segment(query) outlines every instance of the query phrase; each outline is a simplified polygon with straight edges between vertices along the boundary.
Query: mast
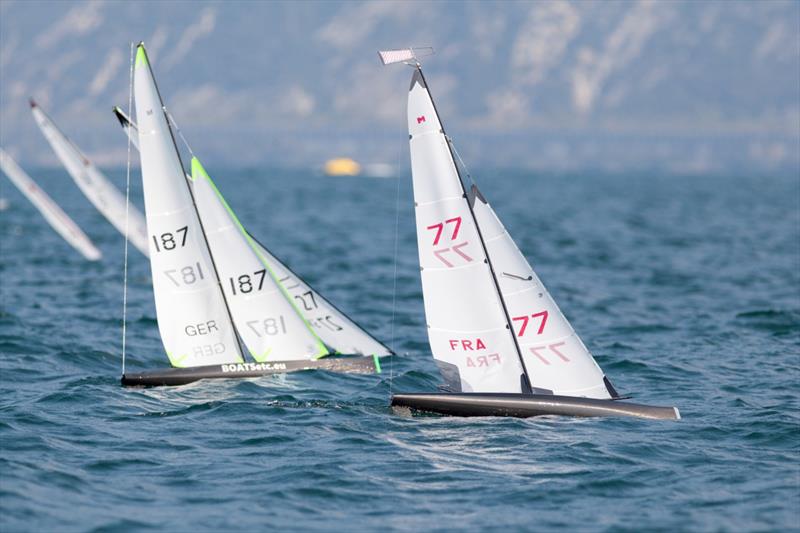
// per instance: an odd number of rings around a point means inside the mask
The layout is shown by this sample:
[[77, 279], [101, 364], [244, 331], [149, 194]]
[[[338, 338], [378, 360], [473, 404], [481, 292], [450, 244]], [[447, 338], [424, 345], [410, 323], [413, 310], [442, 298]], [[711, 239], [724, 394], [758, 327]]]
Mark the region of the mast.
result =
[[[473, 205], [466, 190], [457, 164], [456, 164], [450, 139], [447, 135], [444, 128], [443, 122], [437, 108], [419, 62], [415, 60], [414, 66], [419, 74], [425, 87], [442, 128], [441, 132], [445, 137], [452, 162], [457, 174], [459, 182], [477, 233], [492, 279], [495, 290], [500, 302], [504, 317], [506, 321], [506, 328], [511, 335], [523, 372], [523, 379], [521, 384], [522, 392], [531, 394], [533, 390], [530, 378], [519, 343], [514, 330], [507, 307], [506, 303], [503, 297], [495, 271], [479, 225], [473, 209]], [[476, 196], [478, 191], [476, 187]]]
[[[221, 294], [224, 306], [236, 340], [236, 347], [240, 357], [244, 361], [246, 360], [242, 348], [240, 335], [235, 325], [225, 293], [222, 287], [217, 267], [210, 247], [207, 238], [201, 217], [198, 210], [193, 192], [188, 180], [184, 180], [191, 199], [193, 209], [198, 221], [204, 244], [209, 254], [209, 257], [212, 265], [217, 286]], [[160, 91], [145, 49], [143, 41], [138, 44], [137, 59], [138, 63], [138, 54], [140, 51], [143, 55], [161, 105], [173, 145], [181, 167], [185, 173], [185, 168], [172, 129]]]

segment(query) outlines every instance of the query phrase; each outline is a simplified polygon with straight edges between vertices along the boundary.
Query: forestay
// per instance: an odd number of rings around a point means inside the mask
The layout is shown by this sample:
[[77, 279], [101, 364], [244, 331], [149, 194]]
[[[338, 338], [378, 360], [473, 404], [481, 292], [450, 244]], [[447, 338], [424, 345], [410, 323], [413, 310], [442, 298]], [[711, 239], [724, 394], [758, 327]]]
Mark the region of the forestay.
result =
[[419, 256], [429, 339], [434, 358], [439, 362], [447, 385], [452, 389], [465, 392], [521, 392], [524, 372], [496, 290], [468, 204], [438, 117], [420, 71], [415, 69], [408, 100], [408, 121]]
[[206, 237], [213, 256], [230, 311], [239, 334], [254, 359], [259, 362], [271, 360], [294, 360], [313, 359], [327, 355], [328, 351], [288, 298], [266, 260], [258, 255], [251, 239], [223, 198], [197, 158], [192, 158], [192, 178], [197, 208], [202, 218]]
[[[253, 248], [261, 261], [271, 270], [288, 297], [292, 299], [296, 307], [307, 323], [311, 325], [324, 344], [338, 353], [368, 355], [389, 355], [393, 352], [378, 341], [338, 309], [321, 294], [311, 287], [301, 278], [252, 236], [248, 233], [248, 245]], [[138, 137], [135, 124], [116, 106], [114, 112], [124, 130], [130, 137], [134, 145], [138, 148]], [[215, 189], [217, 201], [227, 205], [219, 190]], [[205, 221], [205, 211], [202, 207], [199, 212], [208, 233], [208, 225]], [[231, 217], [235, 219], [235, 214], [231, 211]]]
[[[57, 156], [80, 189], [90, 201], [121, 234], [125, 235], [126, 225], [126, 199], [74, 144], [62, 133], [51, 119], [32, 99], [31, 101], [32, 112], [37, 124]], [[128, 212], [128, 240], [144, 254], [148, 255], [147, 229], [144, 217], [132, 204]]]
[[166, 352], [173, 366], [184, 367], [239, 362], [243, 361], [237, 338], [221, 292], [215, 270], [184, 172], [143, 45], [138, 45], [134, 72], [134, 87], [147, 226], [150, 237], [150, 258], [159, 330]]
[[91, 261], [99, 260], [102, 256], [101, 252], [96, 248], [92, 242], [77, 225], [17, 164], [4, 150], [0, 147], [0, 168], [9, 178], [25, 197], [26, 196], [56, 232], [87, 259]]

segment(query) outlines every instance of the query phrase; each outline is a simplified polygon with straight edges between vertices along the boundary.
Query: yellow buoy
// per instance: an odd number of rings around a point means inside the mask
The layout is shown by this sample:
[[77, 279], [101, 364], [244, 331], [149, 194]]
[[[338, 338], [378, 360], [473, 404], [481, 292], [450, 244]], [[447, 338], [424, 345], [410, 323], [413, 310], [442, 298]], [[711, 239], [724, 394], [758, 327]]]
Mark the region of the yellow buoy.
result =
[[324, 170], [327, 175], [332, 176], [356, 176], [360, 174], [361, 170], [361, 166], [355, 160], [348, 158], [337, 158], [329, 160], [325, 163]]

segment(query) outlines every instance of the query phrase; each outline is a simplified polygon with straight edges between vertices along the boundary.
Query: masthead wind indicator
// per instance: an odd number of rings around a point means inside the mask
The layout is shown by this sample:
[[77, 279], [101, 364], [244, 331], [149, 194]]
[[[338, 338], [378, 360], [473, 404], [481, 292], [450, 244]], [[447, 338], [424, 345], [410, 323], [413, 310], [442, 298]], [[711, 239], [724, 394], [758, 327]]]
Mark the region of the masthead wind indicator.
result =
[[379, 58], [384, 66], [397, 63], [404, 63], [413, 66], [418, 66], [420, 57], [430, 56], [434, 54], [434, 49], [431, 47], [416, 47], [418, 48], [394, 49], [390, 50], [378, 51]]

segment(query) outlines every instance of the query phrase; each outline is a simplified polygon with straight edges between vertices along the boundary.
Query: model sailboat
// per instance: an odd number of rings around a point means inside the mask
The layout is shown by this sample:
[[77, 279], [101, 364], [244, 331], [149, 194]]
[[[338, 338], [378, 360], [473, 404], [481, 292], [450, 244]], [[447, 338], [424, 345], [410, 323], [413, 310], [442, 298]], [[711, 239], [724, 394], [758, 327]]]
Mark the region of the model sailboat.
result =
[[[127, 385], [176, 385], [207, 378], [253, 377], [280, 372], [319, 368], [337, 371], [362, 373], [380, 370], [376, 354], [321, 359], [332, 351], [300, 311], [275, 270], [229, 208], [197, 158], [192, 156], [191, 176], [186, 180], [184, 169], [144, 47], [141, 43], [137, 49], [134, 71], [134, 88], [147, 224], [150, 240], [150, 257], [159, 328], [166, 352], [174, 369], [123, 375], [122, 382]], [[245, 349], [254, 362], [246, 362]]]
[[655, 407], [623, 402], [515, 244], [485, 198], [475, 185], [466, 190], [453, 156], [453, 149], [442, 125], [414, 49], [378, 52], [383, 64], [404, 63], [414, 67], [408, 100], [408, 120], [419, 257], [430, 346], [449, 392], [426, 394], [399, 394], [392, 396], [392, 405], [445, 414], [467, 416], [512, 416], [523, 417], [550, 414], [585, 416], [633, 416], [649, 418], [679, 418], [677, 408]]
[[[309, 324], [313, 327], [326, 346], [338, 353], [385, 356], [392, 355], [392, 351], [362, 328], [321, 294], [309, 285], [242, 227], [237, 218], [237, 223], [248, 244], [259, 257], [272, 271], [285, 292], [295, 304], [298, 310]], [[134, 145], [138, 150], [138, 128], [119, 107], [114, 107], [113, 111], [123, 129], [129, 136]], [[205, 178], [214, 189], [217, 199], [210, 198], [211, 203], [222, 204], [230, 213], [231, 217], [236, 218], [221, 193], [209, 176], [205, 173]], [[186, 175], [190, 185], [194, 187], [195, 181], [191, 176]], [[206, 210], [199, 209], [200, 219], [204, 218]], [[210, 208], [209, 212], [218, 209], [218, 206]]]
[[[30, 103], [33, 116], [37, 124], [59, 159], [82, 192], [106, 219], [122, 234], [126, 234], [126, 199], [103, 174], [57, 126], [32, 98]], [[145, 219], [133, 205], [127, 207], [128, 240], [146, 257], [148, 253], [148, 243]]]
[[26, 196], [55, 231], [88, 260], [95, 261], [101, 258], [102, 254], [80, 228], [24, 171], [4, 150], [0, 147], [0, 168], [9, 178], [25, 197]]

